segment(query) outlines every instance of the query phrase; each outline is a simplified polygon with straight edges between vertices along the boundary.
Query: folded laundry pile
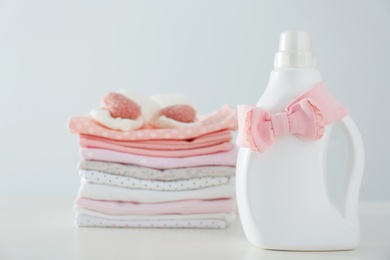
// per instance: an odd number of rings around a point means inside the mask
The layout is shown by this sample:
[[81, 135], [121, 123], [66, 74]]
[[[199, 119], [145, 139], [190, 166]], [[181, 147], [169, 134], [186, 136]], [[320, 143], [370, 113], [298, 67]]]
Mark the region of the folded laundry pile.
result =
[[76, 221], [77, 226], [118, 227], [225, 228], [236, 217], [235, 186], [235, 170], [237, 150], [232, 143], [231, 131], [237, 128], [236, 112], [226, 105], [210, 115], [197, 116], [194, 107], [186, 97], [175, 95], [164, 95], [148, 97], [126, 91], [108, 93], [103, 99], [102, 106], [92, 110], [89, 116], [73, 116], [68, 123], [70, 133], [78, 135], [82, 160], [78, 165], [81, 184], [75, 203]]

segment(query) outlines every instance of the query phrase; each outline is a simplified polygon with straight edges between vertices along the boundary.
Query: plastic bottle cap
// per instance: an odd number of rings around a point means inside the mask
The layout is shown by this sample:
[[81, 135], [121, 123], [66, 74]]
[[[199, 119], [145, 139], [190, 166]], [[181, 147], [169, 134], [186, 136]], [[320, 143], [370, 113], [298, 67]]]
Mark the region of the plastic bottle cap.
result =
[[311, 41], [311, 37], [308, 32], [296, 31], [289, 31], [285, 32], [282, 32], [280, 36], [279, 47], [279, 52], [275, 53], [274, 68], [289, 67], [315, 67], [316, 61], [315, 55], [312, 51]]

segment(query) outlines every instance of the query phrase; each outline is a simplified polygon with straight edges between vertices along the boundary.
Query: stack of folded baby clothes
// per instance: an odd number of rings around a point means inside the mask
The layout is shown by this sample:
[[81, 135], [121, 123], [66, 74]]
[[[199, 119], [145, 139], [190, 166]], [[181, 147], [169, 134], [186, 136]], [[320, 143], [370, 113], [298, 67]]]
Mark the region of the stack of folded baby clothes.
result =
[[225, 228], [235, 217], [235, 187], [234, 181], [237, 150], [231, 142], [232, 136], [231, 131], [237, 129], [236, 112], [227, 106], [209, 115], [197, 116], [194, 108], [185, 96], [165, 95], [146, 97], [126, 91], [108, 93], [103, 99], [102, 107], [92, 110], [89, 116], [75, 116], [70, 119], [68, 126], [70, 133], [79, 135], [79, 142], [82, 159], [78, 166], [81, 182], [78, 197], [75, 202], [76, 222], [77, 226], [116, 227]]

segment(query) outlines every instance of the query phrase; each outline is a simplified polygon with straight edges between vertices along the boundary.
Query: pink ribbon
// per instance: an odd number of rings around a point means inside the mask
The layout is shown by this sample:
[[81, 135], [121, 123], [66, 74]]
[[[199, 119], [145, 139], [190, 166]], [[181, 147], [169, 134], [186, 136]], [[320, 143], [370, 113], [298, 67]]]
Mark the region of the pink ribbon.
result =
[[239, 131], [237, 139], [237, 144], [241, 147], [249, 148], [253, 151], [258, 152], [265, 152], [272, 144], [276, 136], [290, 134], [294, 134], [298, 137], [304, 140], [318, 140], [323, 136], [325, 129], [325, 125], [336, 121], [348, 114], [348, 109], [340, 104], [330, 93], [321, 81], [311, 89], [301, 95], [288, 105], [284, 112], [279, 113], [272, 115], [266, 110], [259, 107], [247, 105], [238, 105], [238, 125]]

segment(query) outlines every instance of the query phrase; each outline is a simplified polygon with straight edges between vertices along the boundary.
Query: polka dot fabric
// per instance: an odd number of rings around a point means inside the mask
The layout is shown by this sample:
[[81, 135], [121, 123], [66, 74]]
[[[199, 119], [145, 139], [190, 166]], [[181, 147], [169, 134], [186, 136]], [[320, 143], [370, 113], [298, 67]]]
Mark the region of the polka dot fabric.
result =
[[76, 225], [83, 227], [99, 227], [122, 228], [181, 228], [208, 228], [220, 229], [224, 228], [228, 225], [224, 220], [214, 219], [205, 219], [197, 220], [199, 219], [179, 220], [125, 220], [121, 221], [117, 220], [107, 219], [96, 217], [80, 214], [76, 215]]
[[80, 170], [79, 173], [80, 177], [89, 183], [103, 184], [127, 188], [138, 189], [157, 190], [164, 191], [187, 190], [191, 190], [204, 188], [228, 183], [230, 178], [224, 177], [202, 177], [183, 180], [171, 181], [151, 181], [128, 177], [114, 175], [100, 172], [96, 171], [92, 171]]
[[83, 134], [96, 136], [116, 140], [139, 140], [162, 139], [176, 140], [191, 139], [209, 133], [219, 131], [224, 129], [235, 130], [237, 129], [237, 118], [236, 111], [226, 105], [217, 111], [211, 114], [199, 118], [200, 125], [192, 128], [178, 129], [142, 129], [123, 132], [124, 131], [112, 130], [107, 128], [99, 124], [89, 116], [73, 116], [68, 123], [68, 129], [71, 134]]
[[170, 169], [160, 170], [134, 165], [130, 165], [114, 163], [110, 162], [94, 161], [80, 161], [79, 166], [78, 164], [79, 169], [90, 171], [98, 171], [98, 172], [131, 177], [139, 179], [149, 180], [166, 181], [170, 181], [188, 179], [203, 177], [231, 177], [235, 175], [235, 167], [213, 166], [209, 166], [186, 168]]

